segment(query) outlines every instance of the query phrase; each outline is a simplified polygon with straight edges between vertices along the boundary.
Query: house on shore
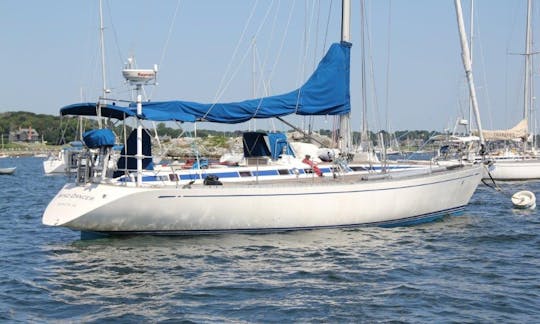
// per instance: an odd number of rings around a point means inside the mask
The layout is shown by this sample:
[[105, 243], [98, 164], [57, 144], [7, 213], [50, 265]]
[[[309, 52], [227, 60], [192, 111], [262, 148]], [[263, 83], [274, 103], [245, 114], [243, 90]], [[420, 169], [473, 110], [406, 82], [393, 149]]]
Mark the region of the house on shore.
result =
[[38, 132], [34, 129], [30, 127], [28, 128], [19, 128], [18, 130], [10, 132], [9, 137], [9, 141], [12, 142], [36, 142], [40, 141], [40, 136]]

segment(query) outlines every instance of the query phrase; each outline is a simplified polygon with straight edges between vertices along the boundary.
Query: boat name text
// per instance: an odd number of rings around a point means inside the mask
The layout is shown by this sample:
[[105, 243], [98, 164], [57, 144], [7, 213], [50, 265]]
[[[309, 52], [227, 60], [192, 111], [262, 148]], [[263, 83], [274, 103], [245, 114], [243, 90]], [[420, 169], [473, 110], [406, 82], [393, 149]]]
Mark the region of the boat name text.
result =
[[89, 201], [96, 199], [94, 198], [96, 197], [87, 195], [72, 193], [73, 194], [63, 193], [58, 195], [58, 198], [75, 199], [77, 199]]

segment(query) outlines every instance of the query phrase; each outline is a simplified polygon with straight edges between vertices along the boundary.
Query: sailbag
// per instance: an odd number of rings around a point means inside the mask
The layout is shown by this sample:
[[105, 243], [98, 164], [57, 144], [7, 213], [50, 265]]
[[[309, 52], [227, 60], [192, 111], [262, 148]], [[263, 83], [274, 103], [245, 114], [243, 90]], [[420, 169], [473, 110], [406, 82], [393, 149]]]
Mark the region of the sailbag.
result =
[[[527, 120], [523, 119], [516, 125], [513, 128], [505, 130], [483, 130], [483, 135], [485, 139], [489, 141], [502, 140], [524, 139], [528, 138], [527, 124]], [[476, 130], [476, 134], [478, 133]]]

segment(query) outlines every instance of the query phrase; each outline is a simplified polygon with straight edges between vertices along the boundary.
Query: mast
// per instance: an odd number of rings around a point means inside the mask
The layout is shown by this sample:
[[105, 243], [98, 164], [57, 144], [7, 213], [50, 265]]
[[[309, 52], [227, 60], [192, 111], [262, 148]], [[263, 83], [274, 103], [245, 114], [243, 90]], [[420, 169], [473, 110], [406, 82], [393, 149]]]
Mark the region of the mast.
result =
[[[256, 98], [257, 87], [256, 68], [256, 41], [255, 36], [252, 40], [252, 94], [253, 98]], [[250, 120], [248, 129], [252, 128], [253, 131], [257, 130], [256, 129], [255, 121], [254, 120]], [[262, 74], [261, 77], [262, 79]]]
[[[102, 4], [102, 0], [99, 0], [99, 7], [100, 29], [100, 45], [101, 57], [102, 79], [102, 97], [99, 103], [105, 103], [108, 91], [106, 83], [105, 55], [104, 34], [103, 13]], [[100, 107], [98, 104], [97, 121], [98, 119], [99, 128], [102, 128], [101, 111]]]
[[529, 114], [529, 110], [531, 106], [531, 102], [530, 84], [531, 86], [530, 78], [531, 54], [530, 50], [531, 40], [531, 9], [532, 5], [531, 0], [528, 0], [527, 5], [526, 31], [525, 50], [525, 68], [524, 91], [524, 108], [523, 115], [524, 119], [527, 119]]
[[[532, 90], [531, 55], [531, 21], [532, 1], [528, 0], [527, 3], [526, 30], [525, 49], [524, 84], [524, 98], [523, 117], [527, 122], [527, 134], [530, 128], [529, 125], [529, 114], [532, 108]], [[526, 140], [524, 146], [524, 151], [526, 148]]]
[[[339, 148], [341, 152], [347, 155], [351, 152], [351, 141], [350, 118], [350, 112], [344, 115], [340, 115], [339, 121], [340, 123], [340, 135]], [[342, 19], [341, 42], [350, 42], [350, 15], [351, 7], [350, 0], [342, 0]]]
[[364, 0], [362, 0], [361, 3], [361, 48], [362, 58], [361, 62], [362, 80], [361, 92], [362, 96], [362, 121], [361, 140], [362, 144], [368, 142], [368, 136], [367, 113], [367, 100], [366, 77], [366, 65], [365, 40], [366, 28]]
[[[473, 58], [473, 54], [474, 46], [473, 48], [474, 30], [474, 0], [471, 0], [470, 9], [470, 36], [469, 40], [470, 48], [470, 57], [471, 65], [472, 67]], [[469, 113], [467, 127], [468, 136], [472, 134], [471, 124], [473, 111], [473, 107], [472, 100], [469, 95]]]
[[100, 43], [101, 57], [102, 79], [102, 86], [103, 98], [106, 98], [108, 92], [106, 82], [106, 77], [105, 58], [105, 54], [104, 33], [103, 15], [102, 6], [102, 0], [99, 1], [100, 19]]
[[462, 11], [461, 0], [455, 0], [455, 6], [458, 26], [461, 45], [462, 51], [462, 59], [464, 68], [468, 82], [469, 89], [470, 93], [470, 97], [475, 116], [475, 119], [479, 133], [481, 148], [481, 154], [484, 153], [485, 144], [478, 105], [473, 76], [472, 71], [471, 56], [467, 40], [467, 36], [465, 30]]

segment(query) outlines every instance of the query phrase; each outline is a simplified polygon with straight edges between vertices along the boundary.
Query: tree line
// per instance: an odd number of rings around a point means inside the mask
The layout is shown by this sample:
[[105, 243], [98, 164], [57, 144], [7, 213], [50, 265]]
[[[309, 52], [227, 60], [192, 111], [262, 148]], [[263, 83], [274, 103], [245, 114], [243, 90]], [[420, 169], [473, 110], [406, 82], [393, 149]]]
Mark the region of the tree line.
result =
[[[8, 112], [0, 113], [0, 132], [6, 140], [11, 132], [15, 132], [21, 128], [31, 128], [37, 131], [41, 139], [51, 145], [62, 145], [74, 140], [80, 140], [80, 130], [81, 126], [77, 117], [67, 116], [63, 117], [22, 111]], [[426, 140], [437, 132], [422, 130], [415, 130], [413, 131], [398, 131], [394, 133], [394, 137], [401, 141], [406, 137], [408, 139], [419, 139]], [[222, 131], [207, 129], [201, 129], [196, 132], [199, 137], [217, 136], [222, 137], [236, 137], [242, 134], [242, 130], [230, 131]], [[175, 128], [167, 127], [165, 123], [160, 123], [156, 125], [157, 131], [160, 136], [167, 136], [174, 138], [181, 136], [183, 130], [177, 127]], [[86, 130], [97, 128], [99, 123], [95, 120], [84, 118], [82, 128]], [[114, 130], [116, 134], [123, 134], [123, 125], [107, 125]], [[318, 134], [322, 135], [331, 136], [333, 131], [321, 129]], [[369, 132], [369, 136], [371, 140], [376, 142], [378, 137], [377, 133]], [[360, 132], [354, 132], [353, 135], [354, 142], [358, 142], [360, 136]], [[388, 132], [382, 131], [385, 137], [385, 141], [389, 144], [390, 138]], [[130, 132], [132, 128], [128, 127], [127, 131]]]

